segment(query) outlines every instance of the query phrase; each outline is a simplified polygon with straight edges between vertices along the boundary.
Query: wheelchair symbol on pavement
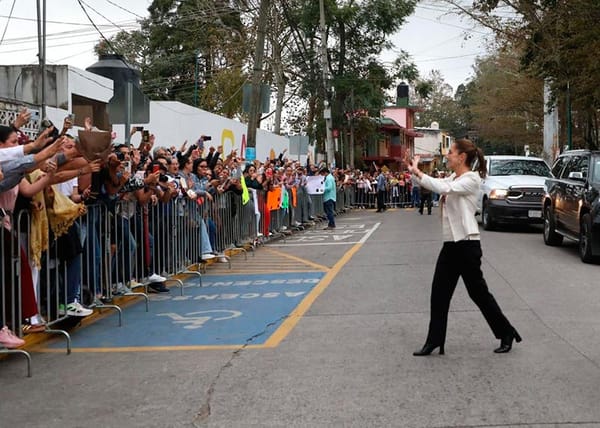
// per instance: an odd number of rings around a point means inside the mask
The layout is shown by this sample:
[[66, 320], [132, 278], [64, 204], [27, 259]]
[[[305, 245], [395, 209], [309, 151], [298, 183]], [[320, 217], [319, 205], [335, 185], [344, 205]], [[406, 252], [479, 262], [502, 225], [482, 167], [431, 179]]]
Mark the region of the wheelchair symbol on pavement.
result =
[[173, 323], [178, 324], [187, 324], [182, 328], [189, 329], [197, 329], [202, 328], [205, 323], [210, 320], [218, 321], [236, 318], [242, 315], [243, 312], [231, 310], [206, 310], [208, 311], [203, 311], [187, 313], [183, 316], [176, 313], [165, 313], [157, 314], [157, 316], [166, 316], [172, 319]]

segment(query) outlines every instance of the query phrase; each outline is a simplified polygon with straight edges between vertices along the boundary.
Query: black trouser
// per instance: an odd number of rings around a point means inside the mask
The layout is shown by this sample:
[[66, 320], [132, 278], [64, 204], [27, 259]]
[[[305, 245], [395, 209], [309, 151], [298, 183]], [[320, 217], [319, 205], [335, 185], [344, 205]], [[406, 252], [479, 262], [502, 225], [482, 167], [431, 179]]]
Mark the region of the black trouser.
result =
[[445, 342], [449, 307], [451, 299], [459, 278], [462, 277], [470, 297], [478, 306], [493, 332], [494, 336], [499, 339], [511, 333], [514, 329], [502, 312], [495, 299], [489, 291], [481, 270], [481, 261], [482, 253], [479, 239], [454, 242], [445, 242], [438, 257], [432, 286], [431, 303], [431, 317], [428, 335], [426, 342], [435, 345], [443, 345]]
[[377, 211], [381, 211], [385, 210], [385, 204], [384, 202], [385, 198], [385, 194], [386, 194], [385, 190], [378, 190], [377, 193]]
[[428, 214], [431, 214], [432, 206], [432, 193], [430, 192], [421, 192], [421, 196], [419, 209], [419, 213], [423, 214], [423, 210], [425, 205], [426, 202], [427, 204], [427, 210]]

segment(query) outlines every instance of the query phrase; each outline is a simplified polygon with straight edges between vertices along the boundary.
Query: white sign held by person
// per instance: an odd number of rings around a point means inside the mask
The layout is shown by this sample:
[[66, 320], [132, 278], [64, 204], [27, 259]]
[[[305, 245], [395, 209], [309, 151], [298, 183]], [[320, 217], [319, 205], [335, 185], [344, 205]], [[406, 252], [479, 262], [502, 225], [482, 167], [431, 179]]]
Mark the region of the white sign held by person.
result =
[[315, 176], [307, 176], [307, 192], [312, 195], [320, 194], [324, 194], [324, 184], [325, 178], [320, 175]]

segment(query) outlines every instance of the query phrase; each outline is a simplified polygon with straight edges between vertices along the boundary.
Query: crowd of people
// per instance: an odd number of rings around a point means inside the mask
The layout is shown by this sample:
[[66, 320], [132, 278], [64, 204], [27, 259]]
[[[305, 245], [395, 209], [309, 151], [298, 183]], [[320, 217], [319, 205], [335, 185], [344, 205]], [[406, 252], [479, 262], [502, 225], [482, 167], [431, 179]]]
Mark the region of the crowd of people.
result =
[[[2, 222], [0, 254], [2, 261], [0, 315], [4, 325], [0, 331], [0, 345], [11, 349], [23, 345], [22, 335], [47, 330], [47, 317], [68, 316], [85, 317], [94, 312], [89, 306], [108, 299], [110, 295], [128, 294], [144, 278], [151, 292], [169, 292], [161, 273], [168, 272], [165, 262], [172, 255], [158, 256], [166, 242], [175, 239], [163, 225], [186, 210], [188, 216], [192, 211], [199, 239], [190, 239], [182, 229], [178, 232], [187, 245], [199, 245], [200, 263], [212, 259], [227, 261], [222, 243], [217, 239], [222, 217], [232, 217], [241, 212], [251, 213], [252, 225], [242, 225], [256, 237], [273, 234], [270, 210], [304, 201], [298, 209], [290, 210], [290, 226], [313, 224], [314, 210], [307, 189], [307, 177], [322, 174], [325, 182], [335, 183], [329, 202], [335, 203], [335, 188], [349, 184], [336, 182], [343, 174], [314, 163], [309, 155], [306, 164], [287, 159], [285, 150], [275, 159], [247, 162], [234, 150], [225, 154], [222, 146], [210, 146], [211, 136], [200, 136], [194, 144], [185, 143], [180, 147], [159, 144], [153, 135], [137, 127], [131, 129], [131, 144], [98, 145], [95, 136], [89, 145], [74, 135], [72, 117], [67, 117], [59, 130], [47, 120], [42, 121], [43, 128], [33, 142], [20, 129], [30, 122], [31, 113], [24, 108], [10, 126], [0, 126], [0, 218]], [[106, 133], [94, 128], [91, 119], [86, 118], [84, 131], [102, 136]], [[106, 263], [111, 265], [109, 294], [103, 286]], [[52, 307], [46, 297], [57, 294], [59, 303], [56, 314], [50, 314]], [[325, 210], [329, 219], [328, 228], [334, 228], [333, 207]], [[106, 260], [105, 235], [110, 235], [110, 258]], [[225, 206], [228, 195], [235, 195], [235, 203]], [[17, 257], [20, 261], [17, 273], [14, 262]], [[17, 327], [23, 334], [14, 334]]]

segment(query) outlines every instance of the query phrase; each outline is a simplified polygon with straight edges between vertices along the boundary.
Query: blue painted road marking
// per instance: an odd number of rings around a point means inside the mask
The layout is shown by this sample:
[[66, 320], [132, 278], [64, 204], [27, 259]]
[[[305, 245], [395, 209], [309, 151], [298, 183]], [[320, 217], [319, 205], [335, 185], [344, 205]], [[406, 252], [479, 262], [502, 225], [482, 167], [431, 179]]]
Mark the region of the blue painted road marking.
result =
[[[252, 337], [252, 344], [259, 345], [264, 343], [283, 321], [324, 276], [325, 272], [299, 272], [292, 273], [204, 276], [203, 287], [186, 287], [184, 296], [177, 295], [177, 289], [173, 288], [170, 294], [151, 294], [150, 312], [145, 312], [145, 305], [140, 301], [124, 310], [122, 327], [117, 327], [114, 315], [101, 319], [87, 327], [77, 330], [72, 334], [73, 348], [101, 348], [195, 346], [244, 345]], [[64, 343], [56, 342], [51, 348], [64, 348]], [[195, 279], [190, 279], [189, 284], [196, 284]]]

